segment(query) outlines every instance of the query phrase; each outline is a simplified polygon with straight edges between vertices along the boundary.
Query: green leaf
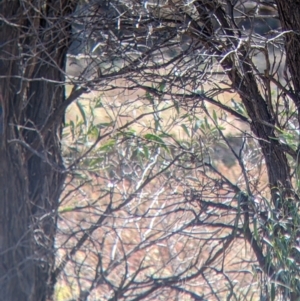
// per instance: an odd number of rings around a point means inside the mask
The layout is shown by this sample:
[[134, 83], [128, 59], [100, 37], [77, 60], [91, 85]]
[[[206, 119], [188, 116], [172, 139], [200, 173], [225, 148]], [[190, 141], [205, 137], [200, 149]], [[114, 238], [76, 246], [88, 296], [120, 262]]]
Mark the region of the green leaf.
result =
[[181, 124], [181, 126], [184, 131], [188, 136], [189, 137], [190, 137], [190, 133], [189, 130], [185, 124]]
[[156, 142], [163, 144], [164, 144], [164, 141], [158, 136], [154, 134], [148, 133], [149, 134], [145, 134], [144, 137], [145, 139]]
[[137, 135], [136, 130], [132, 129], [128, 129], [123, 131], [122, 131], [115, 134], [115, 139], [119, 138], [123, 139], [121, 138], [135, 138]]
[[158, 143], [162, 147], [169, 152], [169, 149], [161, 137], [158, 136], [150, 133], [146, 134], [145, 133], [144, 138], [147, 140], [152, 141]]
[[217, 114], [215, 110], [213, 110], [213, 118], [216, 124], [218, 124], [218, 119]]
[[89, 164], [90, 167], [94, 167], [103, 162], [104, 160], [104, 158], [100, 156], [100, 157], [97, 158], [90, 161]]
[[112, 140], [107, 141], [106, 143], [99, 148], [99, 151], [103, 151], [105, 152], [109, 151], [115, 146], [116, 142], [116, 141], [112, 139]]
[[211, 127], [208, 122], [207, 117], [207, 116], [204, 117], [205, 127], [207, 129], [211, 129]]
[[78, 179], [85, 180], [86, 182], [87, 177], [83, 174], [78, 172], [74, 172], [72, 175], [76, 178]]
[[89, 129], [87, 134], [94, 138], [96, 138], [98, 136], [99, 132], [98, 128], [94, 126], [93, 126], [90, 128]]
[[75, 208], [73, 207], [66, 207], [60, 210], [59, 211], [60, 214], [73, 211]]
[[246, 115], [246, 110], [243, 104], [243, 103], [238, 102], [233, 99], [231, 99], [231, 102], [233, 107], [235, 111], [242, 115], [246, 116], [247, 114]]
[[271, 301], [274, 301], [276, 296], [276, 294], [275, 283], [272, 283], [271, 286]]
[[72, 137], [73, 140], [75, 136], [75, 125], [73, 121], [71, 119], [70, 121], [70, 125]]
[[147, 146], [143, 145], [143, 151], [146, 158], [149, 159], [149, 148]]
[[96, 104], [94, 108], [102, 108], [103, 106], [101, 98], [100, 98], [96, 100]]
[[176, 110], [177, 114], [181, 113], [180, 112], [179, 102], [178, 101], [174, 101], [174, 106]]
[[103, 122], [105, 123], [100, 123], [96, 125], [99, 129], [102, 129], [108, 127], [112, 125], [112, 122]]
[[153, 103], [154, 105], [154, 99], [152, 95], [148, 92], [147, 91], [145, 95], [146, 99], [148, 99], [152, 105]]
[[197, 119], [194, 125], [193, 131], [196, 132], [201, 126], [201, 121], [198, 119]]
[[161, 92], [164, 92], [165, 91], [166, 83], [167, 82], [163, 81], [159, 84], [158, 90]]
[[254, 237], [260, 246], [260, 244], [259, 233], [257, 225], [257, 220], [254, 216], [253, 221], [253, 229]]
[[81, 105], [79, 101], [77, 101], [76, 104], [79, 110], [83, 120], [84, 123], [87, 127], [87, 121], [85, 112], [83, 107], [82, 104]]

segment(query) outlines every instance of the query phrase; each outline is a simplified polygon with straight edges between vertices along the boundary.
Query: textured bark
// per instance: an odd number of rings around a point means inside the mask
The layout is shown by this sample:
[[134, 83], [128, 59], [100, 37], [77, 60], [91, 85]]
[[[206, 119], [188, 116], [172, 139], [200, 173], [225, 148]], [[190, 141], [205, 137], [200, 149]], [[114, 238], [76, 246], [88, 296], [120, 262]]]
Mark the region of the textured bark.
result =
[[294, 0], [278, 0], [274, 2], [276, 2], [278, 10], [278, 13], [283, 31], [286, 31], [285, 36], [286, 40], [285, 44], [286, 52], [286, 60], [288, 67], [288, 69], [291, 74], [291, 78], [294, 88], [295, 95], [294, 99], [293, 99], [298, 110], [299, 125], [300, 123], [300, 67], [300, 58], [299, 54], [300, 50], [300, 38], [299, 34], [300, 30], [300, 1]]
[[[0, 198], [1, 202], [0, 221], [0, 300], [45, 300], [52, 295], [54, 283], [51, 283], [51, 273], [54, 262], [54, 238], [56, 227], [56, 212], [59, 198], [64, 180], [63, 164], [61, 155], [60, 140], [63, 118], [60, 107], [64, 101], [64, 75], [66, 55], [69, 44], [71, 29], [69, 16], [75, 8], [75, 1], [62, 0], [58, 1], [17, 1], [5, 0], [0, 3], [0, 15], [6, 18], [1, 24], [0, 33], [0, 98], [2, 110], [0, 132], [1, 145], [0, 150]], [[57, 122], [48, 128], [44, 128], [47, 120], [60, 111], [60, 116], [56, 116]]]
[[275, 123], [267, 105], [266, 100], [262, 97], [260, 93], [254, 77], [250, 62], [246, 58], [243, 64], [243, 74], [240, 74], [238, 70], [234, 67], [234, 61], [227, 59], [222, 62], [224, 69], [233, 70], [227, 74], [231, 78], [233, 86], [236, 88], [244, 104], [251, 121], [251, 128], [253, 132], [258, 139], [261, 149], [265, 159], [268, 173], [269, 186], [275, 208], [282, 209], [289, 215], [289, 202], [293, 200], [294, 196], [293, 189], [291, 182], [290, 169], [285, 153], [281, 148], [275, 133]]
[[[210, 48], [219, 55], [221, 64], [230, 79], [232, 83], [232, 87], [237, 91], [246, 109], [251, 121], [251, 128], [258, 140], [266, 162], [266, 167], [268, 172], [269, 186], [275, 208], [283, 209], [287, 215], [290, 209], [290, 202], [297, 198], [294, 191], [291, 181], [290, 168], [284, 151], [276, 137], [275, 130], [275, 116], [272, 116], [268, 103], [262, 96], [257, 83], [251, 60], [248, 56], [248, 47], [239, 42], [239, 37], [235, 30], [231, 30], [232, 26], [231, 21], [223, 8], [219, 6], [217, 1], [212, 1], [208, 2], [204, 1], [207, 10], [215, 13], [228, 37], [228, 44], [239, 50], [239, 59], [233, 54], [224, 56], [224, 51], [229, 51], [228, 49], [224, 50], [213, 40], [205, 41]], [[214, 36], [213, 30], [210, 30], [210, 37]], [[206, 28], [212, 28], [212, 24]]]

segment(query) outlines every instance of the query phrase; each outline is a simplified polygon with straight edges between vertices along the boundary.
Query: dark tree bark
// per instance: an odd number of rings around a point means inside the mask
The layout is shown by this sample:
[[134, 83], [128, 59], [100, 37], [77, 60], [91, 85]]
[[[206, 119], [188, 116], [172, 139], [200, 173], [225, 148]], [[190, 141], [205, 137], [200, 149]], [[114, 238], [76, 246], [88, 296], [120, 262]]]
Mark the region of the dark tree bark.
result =
[[[205, 42], [209, 50], [213, 53], [217, 53], [222, 66], [232, 83], [232, 88], [237, 91], [246, 109], [251, 121], [251, 129], [258, 139], [263, 154], [266, 162], [266, 167], [268, 172], [269, 186], [275, 208], [282, 209], [288, 214], [291, 207], [290, 202], [297, 199], [292, 186], [291, 181], [290, 168], [286, 156], [285, 151], [281, 146], [276, 137], [275, 130], [275, 120], [276, 116], [272, 116], [269, 105], [260, 92], [255, 76], [255, 71], [252, 66], [252, 62], [248, 55], [249, 50], [247, 45], [240, 41], [239, 31], [233, 30], [230, 17], [220, 5], [218, 1], [202, 1], [198, 6], [198, 11], [203, 14], [202, 10], [215, 13], [224, 31], [227, 35], [227, 50], [221, 42], [214, 39], [213, 25], [210, 20], [205, 22], [206, 29], [208, 33]], [[243, 59], [238, 59], [233, 55], [226, 55], [224, 58], [224, 51], [230, 51], [229, 45], [239, 50], [240, 55]], [[296, 64], [295, 61], [290, 64]]]
[[286, 54], [286, 58], [289, 71], [291, 74], [291, 78], [294, 88], [295, 92], [295, 98], [293, 99], [298, 110], [300, 113], [300, 67], [299, 69], [300, 61], [299, 53], [300, 49], [300, 39], [299, 35], [300, 25], [300, 1], [288, 0], [287, 1], [281, 0], [282, 1], [277, 0], [276, 2], [278, 9], [278, 14], [282, 25], [282, 29], [285, 33], [286, 43], [285, 42]]
[[[0, 32], [0, 84], [1, 118], [0, 137], [1, 141], [0, 156], [0, 198], [1, 202], [0, 221], [0, 300], [45, 300], [53, 294], [54, 280], [51, 284], [51, 273], [54, 262], [54, 238], [56, 227], [56, 211], [65, 176], [60, 145], [60, 138], [64, 112], [61, 107], [65, 100], [64, 79], [66, 58], [71, 32], [71, 15], [75, 8], [76, 0], [15, 1], [5, 0], [0, 2], [1, 25]], [[49, 122], [51, 118], [56, 122]]]

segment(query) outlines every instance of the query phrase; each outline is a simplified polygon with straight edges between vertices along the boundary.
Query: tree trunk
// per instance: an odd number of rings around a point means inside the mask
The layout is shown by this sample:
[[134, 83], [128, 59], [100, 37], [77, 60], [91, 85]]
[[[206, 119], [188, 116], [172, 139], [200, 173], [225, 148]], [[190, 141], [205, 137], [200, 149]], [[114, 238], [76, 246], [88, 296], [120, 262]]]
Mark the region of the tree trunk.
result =
[[47, 121], [54, 116], [65, 99], [64, 82], [64, 75], [66, 56], [71, 34], [71, 24], [70, 17], [76, 6], [75, 0], [56, 0], [17, 1], [5, 0], [0, 3], [0, 16], [6, 17], [1, 21], [0, 34], [0, 149], [0, 198], [1, 202], [0, 221], [0, 300], [45, 300], [52, 296], [54, 284], [50, 277], [54, 262], [54, 240], [56, 228], [56, 213], [64, 179], [63, 164], [60, 145], [60, 137], [63, 121], [63, 114], [55, 117], [57, 121], [49, 128], [44, 127]]
[[295, 96], [293, 100], [298, 110], [298, 120], [300, 125], [300, 68], [299, 70], [300, 62], [300, 58], [299, 54], [300, 48], [300, 39], [299, 35], [300, 27], [300, 0], [277, 0], [276, 3], [277, 4], [279, 17], [283, 31], [287, 33], [284, 35], [286, 39], [285, 45], [286, 51], [286, 60], [293, 84], [294, 88]]
[[[298, 201], [297, 197], [294, 192], [291, 181], [290, 168], [285, 153], [276, 137], [275, 130], [275, 120], [270, 111], [269, 105], [263, 97], [259, 89], [255, 76], [255, 72], [252, 67], [251, 61], [248, 57], [248, 49], [242, 43], [238, 46], [239, 40], [238, 36], [235, 36], [235, 31], [230, 30], [230, 20], [224, 9], [218, 5], [218, 1], [206, 1], [205, 5], [208, 11], [214, 12], [222, 24], [222, 28], [226, 29], [226, 33], [228, 37], [228, 45], [233, 45], [238, 49], [240, 54], [244, 60], [237, 61], [236, 57], [228, 55], [225, 58], [222, 52], [213, 39], [206, 41], [207, 45], [213, 50], [211, 51], [219, 54], [221, 64], [230, 79], [232, 83], [232, 87], [237, 91], [246, 109], [251, 121], [251, 129], [257, 138], [266, 162], [266, 166], [268, 174], [269, 186], [274, 206], [278, 209], [282, 209], [288, 215], [294, 200]], [[213, 23], [206, 28], [210, 37], [214, 37], [213, 28]], [[237, 68], [240, 64], [241, 68]]]

